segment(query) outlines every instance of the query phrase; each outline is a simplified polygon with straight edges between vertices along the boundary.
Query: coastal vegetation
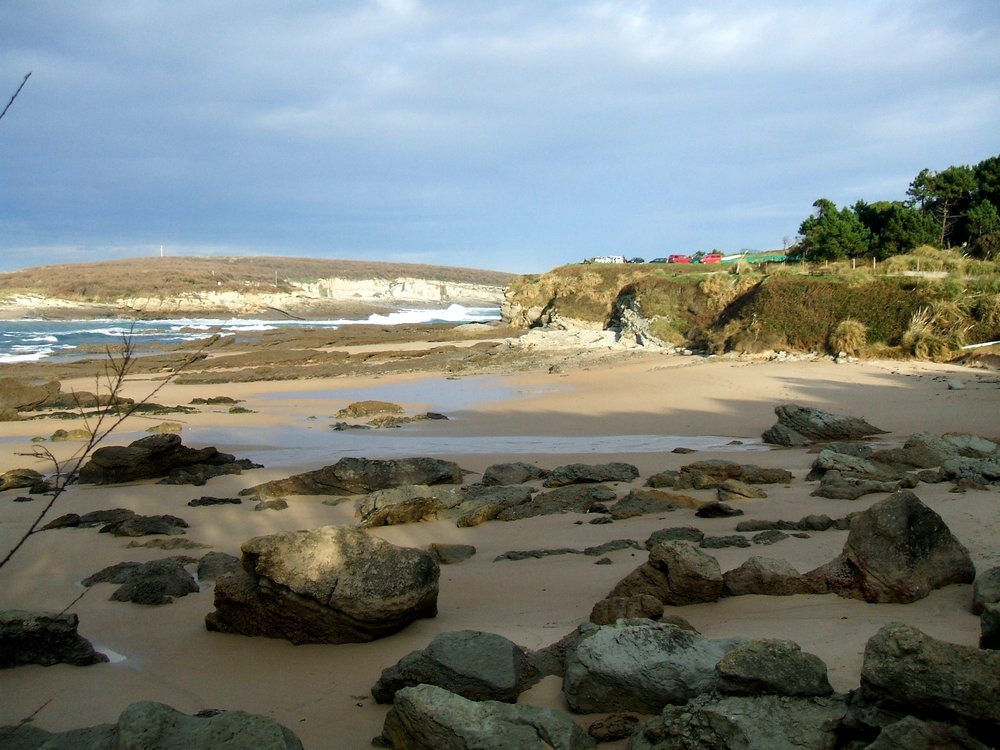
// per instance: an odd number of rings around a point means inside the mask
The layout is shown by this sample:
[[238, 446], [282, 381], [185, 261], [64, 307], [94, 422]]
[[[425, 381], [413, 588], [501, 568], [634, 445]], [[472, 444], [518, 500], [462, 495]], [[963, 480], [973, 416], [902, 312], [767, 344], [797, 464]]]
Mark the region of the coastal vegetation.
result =
[[988, 260], [1000, 257], [1000, 156], [993, 156], [973, 166], [957, 165], [935, 172], [925, 168], [911, 181], [907, 191], [908, 200], [866, 202], [860, 199], [851, 207], [838, 208], [834, 202], [822, 197], [814, 202], [814, 213], [802, 222], [799, 229], [800, 240], [789, 253], [790, 259], [820, 261], [854, 258], [886, 259], [924, 245], [931, 245], [941, 248], [962, 247], [972, 256]]
[[604, 328], [616, 326], [627, 308], [649, 321], [649, 333], [667, 344], [713, 352], [811, 351], [866, 356], [948, 359], [957, 355], [962, 345], [1000, 340], [1000, 263], [962, 257], [958, 251], [923, 247], [880, 263], [859, 265], [850, 261], [788, 264], [738, 264], [726, 270], [707, 272], [705, 268], [630, 264], [622, 266], [567, 265], [540, 275], [519, 277], [508, 287], [508, 314], [514, 324], [527, 327], [549, 323]]

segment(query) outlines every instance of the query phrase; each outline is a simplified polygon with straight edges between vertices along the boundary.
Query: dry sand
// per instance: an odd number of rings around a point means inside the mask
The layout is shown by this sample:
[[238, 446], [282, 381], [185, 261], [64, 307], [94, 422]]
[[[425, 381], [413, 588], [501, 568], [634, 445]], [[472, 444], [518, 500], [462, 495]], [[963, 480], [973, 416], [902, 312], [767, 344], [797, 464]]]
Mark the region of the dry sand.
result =
[[[661, 436], [677, 436], [680, 445], [707, 434], [751, 443], [774, 422], [773, 406], [790, 401], [859, 416], [889, 431], [884, 440], [896, 444], [915, 431], [964, 431], [1000, 437], [1000, 382], [993, 373], [926, 363], [749, 362], [649, 355], [591, 369], [450, 380], [431, 376], [206, 386], [167, 385], [155, 400], [186, 405], [194, 395], [240, 397], [255, 414], [229, 414], [225, 407], [203, 407], [201, 414], [179, 415], [187, 445], [210, 444], [262, 462], [268, 468], [211, 480], [204, 488], [136, 483], [113, 487], [72, 487], [51, 515], [125, 506], [141, 513], [173, 513], [189, 521], [188, 538], [235, 555], [246, 538], [273, 531], [354, 522], [352, 501], [329, 507], [315, 497], [292, 497], [287, 511], [255, 512], [250, 505], [189, 508], [186, 501], [202, 495], [231, 496], [246, 486], [332, 463], [342, 455], [440, 455], [476, 473], [499, 461], [524, 460], [549, 468], [572, 462], [629, 461], [639, 468], [641, 478], [700, 459], [721, 458], [791, 469], [796, 479], [787, 487], [768, 487], [770, 498], [742, 503], [747, 518], [796, 519], [815, 512], [837, 517], [868, 507], [884, 494], [850, 502], [812, 498], [804, 478], [814, 456], [804, 449], [746, 450], [747, 444], [681, 456], [656, 447]], [[437, 542], [474, 544], [479, 552], [465, 563], [442, 567], [438, 617], [416, 622], [397, 635], [366, 645], [293, 646], [283, 641], [209, 633], [203, 617], [213, 609], [211, 584], [167, 606], [151, 607], [109, 601], [111, 584], [93, 586], [71, 609], [80, 615], [80, 633], [121, 660], [91, 667], [23, 667], [0, 672], [0, 725], [30, 717], [43, 729], [59, 730], [112, 721], [135, 700], [157, 700], [189, 713], [208, 708], [240, 709], [273, 717], [293, 730], [308, 748], [364, 748], [381, 729], [386, 707], [375, 704], [368, 692], [382, 670], [443, 631], [467, 628], [497, 632], [532, 650], [552, 643], [588, 619], [592, 605], [646, 557], [644, 551], [611, 552], [611, 565], [595, 565], [594, 557], [567, 555], [515, 562], [492, 562], [505, 550], [585, 547], [621, 537], [644, 541], [653, 530], [695, 524], [711, 534], [732, 533], [734, 519], [699, 520], [690, 509], [599, 525], [573, 513], [458, 530], [450, 520], [385, 528], [370, 532], [395, 543], [416, 546]], [[741, 597], [677, 609], [706, 636], [788, 637], [824, 659], [837, 690], [857, 687], [864, 643], [884, 622], [905, 621], [937, 637], [969, 645], [978, 643], [979, 619], [970, 613], [971, 586], [951, 586], [910, 605], [875, 605], [828, 596]], [[174, 554], [153, 549], [125, 549], [126, 541], [85, 528], [36, 534], [0, 573], [0, 608], [62, 610], [84, 591], [77, 581], [123, 559], [143, 561]], [[979, 571], [1000, 563], [1000, 488], [955, 494], [944, 485], [922, 485], [916, 490], [969, 549]], [[375, 432], [341, 433], [330, 443], [332, 415], [351, 401], [388, 394], [414, 412], [433, 408], [452, 419]], [[724, 571], [753, 555], [784, 558], [803, 572], [837, 555], [847, 532], [826, 531], [765, 546], [713, 550]], [[47, 420], [0, 425], [0, 469], [40, 465], [16, 454], [30, 449], [29, 437], [77, 425]], [[44, 500], [13, 504], [14, 490], [0, 495], [0, 550], [6, 550], [30, 523]], [[526, 702], [562, 708], [559, 680], [550, 677], [521, 697]], [[121, 445], [157, 420], [131, 420], [111, 442]], [[131, 382], [128, 395], [143, 395], [149, 382]], [[951, 391], [944, 379], [959, 379], [967, 387]], [[49, 444], [64, 458], [73, 445]], [[629, 443], [621, 436], [652, 436]], [[707, 501], [710, 491], [690, 493]]]

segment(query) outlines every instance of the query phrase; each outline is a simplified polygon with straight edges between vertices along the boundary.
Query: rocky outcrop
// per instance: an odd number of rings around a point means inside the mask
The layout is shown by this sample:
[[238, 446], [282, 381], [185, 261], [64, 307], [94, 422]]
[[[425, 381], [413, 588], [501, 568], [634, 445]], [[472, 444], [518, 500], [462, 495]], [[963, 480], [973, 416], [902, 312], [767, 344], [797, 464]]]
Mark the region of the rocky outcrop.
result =
[[939, 515], [922, 503], [912, 492], [904, 490], [894, 494], [853, 517], [850, 533], [840, 557], [806, 575], [818, 581], [825, 580], [832, 591], [842, 596], [873, 602], [908, 603], [925, 597], [933, 590], [953, 583], [971, 583], [975, 577], [975, 569], [967, 550], [952, 534]]
[[644, 620], [623, 620], [613, 625], [601, 626], [566, 655], [566, 671], [563, 684], [564, 695], [571, 710], [583, 713], [618, 711], [659, 712], [666, 704], [682, 704], [702, 693], [714, 690], [717, 683], [716, 666], [726, 653], [739, 643], [739, 639], [710, 640], [675, 626]]
[[402, 689], [396, 694], [393, 705], [385, 719], [381, 740], [388, 747], [410, 750], [505, 750], [512, 747], [521, 750], [590, 750], [596, 744], [569, 716], [549, 709], [491, 701], [472, 701], [433, 685], [419, 685]]
[[288, 639], [294, 643], [338, 643], [370, 641], [397, 632], [415, 619], [437, 615], [439, 564], [428, 551], [398, 547], [352, 527], [329, 526], [307, 531], [285, 532], [253, 538], [242, 545], [242, 571], [217, 579], [215, 591], [215, 611], [205, 617], [208, 630]]
[[765, 443], [784, 446], [802, 446], [818, 441], [859, 440], [886, 432], [859, 418], [832, 414], [819, 409], [791, 404], [775, 406], [775, 412], [778, 418], [777, 424], [763, 433], [762, 437]]
[[22, 750], [57, 748], [85, 748], [89, 750], [129, 750], [143, 748], [184, 748], [188, 750], [215, 750], [223, 747], [227, 750], [302, 750], [302, 744], [290, 730], [269, 718], [240, 711], [211, 711], [192, 716], [183, 714], [166, 705], [149, 702], [138, 702], [128, 706], [115, 724], [105, 724], [89, 728], [50, 733], [28, 723], [0, 728], [0, 746]]
[[5, 610], [0, 613], [0, 669], [31, 664], [47, 666], [63, 663], [78, 666], [84, 666], [108, 661], [107, 656], [96, 652], [90, 642], [77, 633], [79, 621], [77, 614], [67, 613], [58, 614], [20, 610]]
[[885, 726], [907, 715], [960, 725], [984, 742], [991, 743], [1000, 735], [1000, 703], [996, 698], [1000, 691], [1000, 652], [958, 645], [935, 639], [908, 625], [893, 623], [883, 627], [866, 644], [861, 676], [861, 690], [853, 715], [859, 723]]
[[351, 495], [364, 494], [383, 489], [405, 485], [462, 484], [463, 470], [453, 462], [430, 458], [411, 458], [382, 460], [350, 457], [341, 459], [335, 464], [313, 471], [261, 484], [242, 490], [239, 495], [262, 497], [279, 497], [289, 495]]
[[373, 696], [378, 703], [390, 703], [399, 689], [420, 684], [434, 685], [475, 701], [491, 700], [514, 703], [526, 684], [529, 667], [524, 651], [516, 644], [500, 635], [485, 632], [464, 630], [443, 633], [435, 637], [425, 649], [412, 652], [392, 666], [384, 670], [372, 690]]
[[607, 596], [612, 597], [631, 597], [641, 594], [651, 595], [667, 605], [680, 606], [694, 603], [715, 602], [724, 595], [723, 578], [717, 560], [689, 543], [682, 541], [669, 541], [655, 545], [650, 551], [648, 561], [621, 580]]
[[[173, 434], [157, 434], [137, 440], [126, 446], [108, 446], [96, 449], [88, 462], [80, 468], [79, 482], [94, 484], [112, 484], [139, 480], [168, 477], [174, 472], [187, 472], [187, 478], [193, 478], [193, 483], [203, 483], [207, 477], [226, 473], [239, 473], [245, 469], [260, 467], [246, 460], [237, 461], [233, 455], [222, 453], [213, 447], [194, 449], [183, 445], [180, 436]], [[198, 467], [206, 467], [206, 471], [198, 474]]]

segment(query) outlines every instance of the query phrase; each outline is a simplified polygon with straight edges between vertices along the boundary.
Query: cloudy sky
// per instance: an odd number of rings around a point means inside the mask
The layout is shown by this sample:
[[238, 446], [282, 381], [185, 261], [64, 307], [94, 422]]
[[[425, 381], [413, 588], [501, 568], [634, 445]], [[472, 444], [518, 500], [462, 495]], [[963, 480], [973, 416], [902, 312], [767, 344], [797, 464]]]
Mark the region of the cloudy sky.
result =
[[902, 198], [919, 169], [974, 163], [1000, 152], [1000, 7], [996, 0], [843, 0], [833, 3], [768, 0], [754, 2], [367, 0], [264, 2], [252, 0], [3, 0], [0, 4], [0, 97], [3, 105], [29, 70], [30, 79], [0, 125], [0, 269], [151, 254], [263, 254], [421, 262], [533, 273], [599, 253], [654, 257], [682, 251], [780, 248], [821, 196], [837, 202]]

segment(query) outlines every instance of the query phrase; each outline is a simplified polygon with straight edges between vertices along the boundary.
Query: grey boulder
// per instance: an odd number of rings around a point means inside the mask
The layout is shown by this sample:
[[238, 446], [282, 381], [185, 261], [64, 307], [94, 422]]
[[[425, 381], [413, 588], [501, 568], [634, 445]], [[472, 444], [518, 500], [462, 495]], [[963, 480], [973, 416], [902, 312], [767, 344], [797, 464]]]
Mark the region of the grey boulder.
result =
[[830, 695], [833, 691], [827, 676], [827, 667], [819, 657], [802, 651], [798, 644], [788, 640], [762, 639], [742, 643], [729, 650], [717, 665], [718, 692], [732, 695], [753, 695], [770, 694], [806, 697]]
[[189, 716], [163, 704], [139, 701], [128, 706], [115, 724], [98, 725], [90, 728], [51, 733], [24, 723], [18, 726], [0, 728], [0, 746], [22, 750], [67, 750], [79, 748], [89, 750], [216, 750], [302, 750], [302, 744], [290, 730], [269, 718], [240, 711], [222, 711], [204, 715]]
[[1000, 736], [1000, 653], [950, 643], [933, 638], [914, 628], [900, 623], [890, 623], [879, 630], [866, 644], [861, 675], [860, 703], [864, 706], [868, 722], [885, 725], [904, 716], [931, 717], [962, 726], [978, 738], [988, 743]]
[[464, 630], [443, 633], [435, 637], [425, 649], [412, 652], [391, 667], [385, 669], [372, 689], [372, 695], [378, 703], [390, 703], [400, 689], [420, 684], [432, 684], [472, 700], [492, 700], [513, 703], [526, 686], [525, 681], [529, 669], [525, 653], [519, 646], [503, 636], [485, 632]]
[[853, 517], [848, 538], [840, 556], [824, 566], [808, 573], [808, 577], [821, 581], [825, 579], [831, 590], [844, 597], [882, 603], [909, 603], [925, 597], [933, 590], [951, 584], [972, 582], [975, 577], [975, 569], [967, 550], [953, 535], [939, 515], [925, 505], [911, 491], [903, 490], [893, 494]]
[[567, 653], [563, 690], [571, 710], [582, 713], [621, 711], [656, 713], [668, 704], [682, 704], [701, 693], [714, 690], [717, 684], [716, 665], [741, 639], [708, 640], [693, 632], [671, 625], [644, 620], [623, 620], [613, 625], [600, 626], [593, 634], [579, 642], [575, 649]]

